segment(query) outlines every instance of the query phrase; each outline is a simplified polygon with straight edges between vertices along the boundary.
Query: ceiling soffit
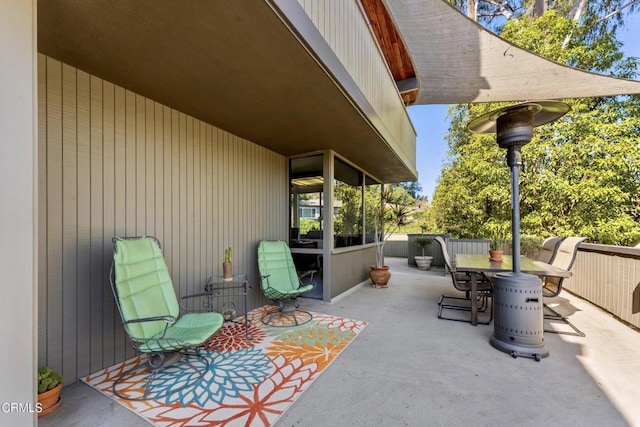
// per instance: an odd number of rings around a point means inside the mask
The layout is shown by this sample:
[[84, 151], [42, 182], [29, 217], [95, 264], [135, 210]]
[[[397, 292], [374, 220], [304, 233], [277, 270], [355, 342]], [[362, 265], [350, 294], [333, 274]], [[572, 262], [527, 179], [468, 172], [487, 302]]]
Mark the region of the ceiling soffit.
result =
[[382, 0], [360, 0], [364, 10], [369, 20], [371, 27], [399, 90], [405, 104], [410, 104], [416, 101], [418, 90], [415, 70], [411, 59], [399, 32], [398, 31], [395, 24]]
[[319, 150], [332, 149], [375, 176], [387, 182], [415, 179], [415, 173], [395, 153], [329, 73], [297, 38], [269, 2], [252, 0], [217, 1], [197, 0], [166, 0], [149, 5], [127, 0], [49, 0], [38, 2], [38, 51], [61, 61], [287, 156]]

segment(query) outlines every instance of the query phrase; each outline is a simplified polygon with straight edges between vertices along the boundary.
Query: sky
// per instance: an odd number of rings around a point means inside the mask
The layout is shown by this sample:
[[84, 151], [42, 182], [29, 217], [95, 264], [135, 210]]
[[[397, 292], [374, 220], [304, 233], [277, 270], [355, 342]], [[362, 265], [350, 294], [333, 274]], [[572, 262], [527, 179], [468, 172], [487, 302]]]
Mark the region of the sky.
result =
[[[417, 133], [416, 147], [417, 151], [417, 168], [423, 195], [427, 196], [428, 200], [432, 200], [433, 194], [442, 165], [446, 161], [447, 145], [445, 138], [449, 124], [447, 116], [448, 105], [420, 105], [408, 107], [408, 112]], [[640, 12], [628, 17], [626, 27], [618, 30], [617, 39], [623, 43], [622, 50], [626, 55], [640, 58]]]

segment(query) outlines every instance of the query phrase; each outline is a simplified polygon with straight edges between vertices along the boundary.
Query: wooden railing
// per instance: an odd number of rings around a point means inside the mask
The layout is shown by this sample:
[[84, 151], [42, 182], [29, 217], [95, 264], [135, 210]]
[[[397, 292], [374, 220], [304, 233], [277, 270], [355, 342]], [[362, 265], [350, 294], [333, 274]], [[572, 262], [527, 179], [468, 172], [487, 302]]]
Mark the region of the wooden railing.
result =
[[[422, 234], [395, 234], [385, 243], [384, 254], [390, 257], [406, 257], [410, 265], [415, 265], [414, 255], [421, 255], [421, 251], [415, 244], [415, 238]], [[448, 237], [448, 235], [441, 235], [446, 240], [449, 256], [453, 259], [458, 254], [488, 253], [489, 245], [489, 241], [481, 239], [453, 239]], [[438, 243], [434, 242], [425, 248], [425, 255], [433, 257], [432, 265], [437, 266], [443, 266], [444, 262]], [[435, 234], [426, 234], [426, 236], [433, 237], [438, 236]]]
[[572, 269], [573, 276], [565, 281], [564, 285], [565, 289], [613, 314], [620, 319], [640, 329], [640, 249], [625, 247], [582, 243], [579, 249], [575, 263]]

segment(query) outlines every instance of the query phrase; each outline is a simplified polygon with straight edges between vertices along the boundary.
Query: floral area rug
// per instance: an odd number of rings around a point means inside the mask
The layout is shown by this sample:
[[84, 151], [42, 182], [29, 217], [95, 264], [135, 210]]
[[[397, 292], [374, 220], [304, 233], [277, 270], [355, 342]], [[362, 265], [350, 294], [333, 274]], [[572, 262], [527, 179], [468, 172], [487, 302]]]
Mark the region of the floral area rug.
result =
[[[114, 395], [112, 389], [114, 381], [130, 368], [144, 362], [145, 356], [139, 356], [100, 371], [81, 380], [158, 426], [271, 426], [366, 326], [366, 322], [316, 313], [310, 323], [295, 327], [270, 327], [261, 323], [262, 316], [273, 307], [265, 306], [249, 312], [251, 341], [247, 339], [243, 323], [228, 322], [197, 352], [201, 357], [187, 354], [183, 356], [195, 366], [207, 367], [203, 357], [210, 365], [201, 381], [194, 386], [173, 392], [193, 373], [180, 364], [165, 368], [157, 374], [147, 400], [138, 401], [126, 400]], [[131, 397], [143, 396], [145, 382], [141, 374], [122, 384], [119, 392]]]

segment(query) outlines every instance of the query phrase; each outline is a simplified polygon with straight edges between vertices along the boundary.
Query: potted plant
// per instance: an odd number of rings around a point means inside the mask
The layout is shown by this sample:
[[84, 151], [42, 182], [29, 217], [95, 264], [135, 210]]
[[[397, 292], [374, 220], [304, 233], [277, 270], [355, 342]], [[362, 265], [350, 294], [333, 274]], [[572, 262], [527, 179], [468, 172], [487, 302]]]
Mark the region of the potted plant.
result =
[[507, 239], [507, 230], [506, 225], [502, 224], [495, 224], [490, 227], [489, 257], [491, 261], [501, 262], [503, 258], [503, 248], [505, 243]]
[[223, 266], [223, 279], [226, 280], [232, 280], [233, 276], [232, 261], [232, 249], [233, 248], [229, 247], [225, 249], [225, 252]]
[[53, 370], [48, 366], [43, 366], [38, 371], [38, 403], [40, 410], [38, 413], [38, 417], [44, 416], [56, 410], [61, 405], [62, 401], [60, 397], [60, 393], [62, 386], [62, 376]]
[[426, 236], [419, 236], [414, 239], [416, 245], [420, 247], [421, 249], [422, 256], [414, 256], [417, 265], [419, 269], [423, 270], [427, 270], [430, 268], [433, 258], [432, 256], [425, 256], [425, 248], [433, 242], [433, 238]]
[[376, 264], [370, 266], [371, 270], [369, 274], [373, 287], [388, 288], [388, 282], [391, 276], [388, 266], [384, 265], [384, 245], [388, 237], [400, 228], [399, 227], [408, 223], [410, 211], [406, 205], [402, 202], [402, 198], [394, 194], [389, 188], [381, 190], [381, 204], [375, 212], [374, 227], [375, 231], [374, 238], [376, 249]]

